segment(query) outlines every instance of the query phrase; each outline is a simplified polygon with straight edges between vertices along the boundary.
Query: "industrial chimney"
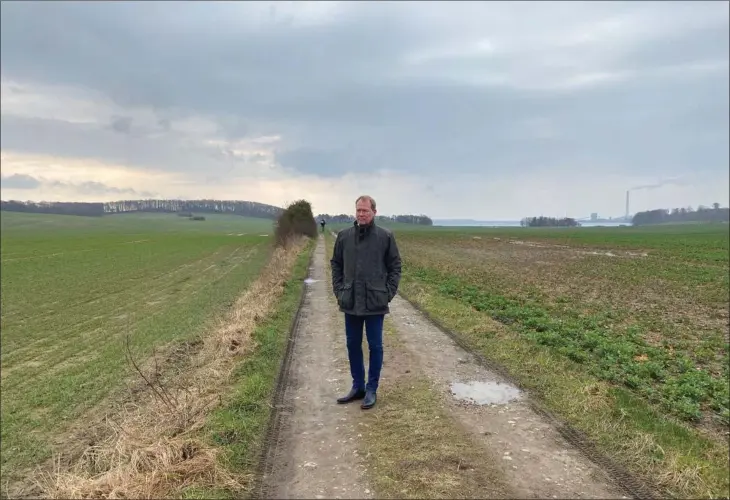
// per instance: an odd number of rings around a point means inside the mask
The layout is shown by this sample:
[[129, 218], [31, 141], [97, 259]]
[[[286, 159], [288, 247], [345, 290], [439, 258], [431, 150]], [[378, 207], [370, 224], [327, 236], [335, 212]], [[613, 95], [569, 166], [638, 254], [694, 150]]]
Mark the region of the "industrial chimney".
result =
[[630, 216], [630, 192], [628, 189], [626, 192], [626, 198], [625, 215], [625, 219], [628, 220]]

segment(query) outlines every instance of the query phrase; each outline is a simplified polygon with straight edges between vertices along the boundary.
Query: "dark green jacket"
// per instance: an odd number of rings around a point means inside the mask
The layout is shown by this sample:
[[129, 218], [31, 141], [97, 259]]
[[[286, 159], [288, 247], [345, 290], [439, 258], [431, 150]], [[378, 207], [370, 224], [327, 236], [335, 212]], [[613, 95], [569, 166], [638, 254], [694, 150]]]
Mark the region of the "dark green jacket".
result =
[[361, 229], [356, 222], [353, 226], [338, 232], [331, 261], [333, 290], [338, 302], [341, 312], [354, 315], [372, 315], [389, 313], [389, 303], [396, 296], [401, 276], [401, 259], [393, 233], [387, 229], [378, 226], [374, 223]]

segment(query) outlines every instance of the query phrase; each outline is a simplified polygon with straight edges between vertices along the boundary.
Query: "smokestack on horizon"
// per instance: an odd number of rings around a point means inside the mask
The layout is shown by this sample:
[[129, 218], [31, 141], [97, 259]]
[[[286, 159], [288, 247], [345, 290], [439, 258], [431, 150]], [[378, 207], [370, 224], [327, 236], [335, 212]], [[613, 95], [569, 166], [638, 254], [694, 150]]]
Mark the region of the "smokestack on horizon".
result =
[[630, 215], [630, 190], [626, 190], [626, 197], [625, 216], [626, 220], [628, 220]]

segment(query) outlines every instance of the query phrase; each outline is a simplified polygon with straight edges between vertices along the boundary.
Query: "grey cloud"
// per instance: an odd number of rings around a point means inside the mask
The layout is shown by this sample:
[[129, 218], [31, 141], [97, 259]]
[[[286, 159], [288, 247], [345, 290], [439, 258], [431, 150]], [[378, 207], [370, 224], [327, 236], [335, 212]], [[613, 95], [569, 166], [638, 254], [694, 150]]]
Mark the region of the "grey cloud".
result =
[[251, 131], [251, 127], [241, 118], [237, 116], [231, 116], [230, 115], [219, 118], [218, 123], [218, 129], [216, 133], [227, 140], [232, 141], [249, 135]]
[[91, 195], [107, 195], [111, 194], [124, 195], [139, 197], [154, 197], [156, 194], [146, 191], [140, 191], [130, 188], [120, 188], [94, 181], [88, 181], [80, 183], [70, 183], [58, 181], [48, 181], [44, 179], [25, 174], [14, 174], [9, 176], [1, 178], [1, 183], [4, 189], [21, 189], [25, 190], [36, 189], [46, 185], [57, 188], [69, 188], [75, 190], [80, 194]]
[[16, 94], [24, 94], [25, 92], [25, 90], [19, 86], [15, 85], [9, 85], [8, 88], [11, 93]]
[[31, 176], [23, 174], [14, 174], [6, 177], [4, 175], [0, 180], [0, 184], [7, 189], [34, 189], [40, 186], [41, 184], [37, 179]]
[[657, 67], [682, 64], [690, 64], [697, 61], [727, 61], [730, 56], [730, 48], [728, 42], [728, 23], [720, 21], [718, 25], [706, 28], [699, 32], [692, 30], [681, 32], [670, 33], [658, 43], [642, 44], [631, 48], [625, 55], [624, 67], [640, 70], [647, 67]]
[[154, 167], [157, 162], [164, 163], [171, 160], [176, 163], [184, 158], [184, 154], [176, 154], [173, 145], [155, 144], [155, 147], [145, 147], [145, 141], [137, 140], [134, 148], [128, 147], [133, 139], [126, 135], [113, 133], [103, 127], [85, 124], [77, 124], [59, 120], [47, 120], [6, 115], [1, 115], [0, 120], [0, 135], [4, 149], [14, 150], [66, 157], [77, 157], [82, 156], [98, 159], [104, 159], [123, 164], [142, 160], [142, 166]]
[[118, 133], [127, 134], [131, 131], [132, 121], [133, 121], [131, 117], [114, 117], [111, 122], [111, 129]]
[[120, 188], [94, 181], [88, 181], [81, 183], [67, 183], [58, 181], [54, 181], [50, 184], [55, 187], [64, 187], [73, 189], [81, 194], [88, 195], [101, 195], [103, 196], [112, 194], [119, 195], [148, 198], [153, 198], [156, 194], [146, 191], [140, 191], [130, 188]]
[[155, 197], [155, 193], [143, 190], [141, 191], [129, 188], [120, 188], [93, 181], [89, 181], [75, 185], [75, 187], [79, 192], [87, 194], [105, 194], [110, 193], [124, 195], [139, 196], [145, 198], [151, 198]]
[[690, 180], [683, 178], [673, 178], [671, 179], [666, 179], [659, 182], [658, 183], [635, 186], [630, 189], [632, 191], [657, 189], [669, 185], [687, 185], [691, 184]]
[[341, 151], [329, 151], [304, 148], [284, 152], [277, 154], [277, 158], [284, 168], [290, 168], [325, 177], [336, 177], [347, 171], [351, 171], [352, 165], [348, 160], [348, 156]]
[[216, 170], [221, 174], [232, 169], [231, 161], [220, 151], [182, 144], [173, 137], [166, 136], [154, 138], [115, 133], [104, 127], [84, 124], [76, 124], [59, 120], [46, 120], [0, 115], [0, 139], [4, 149], [40, 154], [74, 158], [84, 157], [118, 164], [124, 166], [139, 166], [151, 169], [173, 171], [200, 175], [211, 170]]
[[[582, 5], [569, 13], [594, 21], [615, 12], [628, 16], [636, 14], [651, 33], [654, 13], [663, 13], [662, 20], [673, 18], [678, 28], [627, 44], [552, 43], [550, 37], [560, 36], [568, 7], [535, 7], [537, 14], [517, 6], [492, 3], [447, 7], [437, 4], [348, 4], [336, 22], [298, 24], [274, 4], [260, 12], [246, 3], [209, 4], [83, 3], [2, 3], [2, 72], [15, 79], [81, 85], [99, 90], [124, 106], [148, 106], [159, 112], [161, 129], [173, 130], [175, 112], [216, 115], [221, 136], [229, 140], [251, 135], [280, 133], [285, 139], [276, 157], [286, 167], [327, 177], [378, 168], [427, 174], [481, 172], [486, 175], [570, 165], [589, 174], [603, 172], [666, 175], [691, 169], [726, 170], [728, 162], [728, 70], [695, 74], [680, 66], [728, 60], [728, 23], [702, 5], [672, 3], [613, 6], [609, 4]], [[197, 151], [181, 148], [170, 138], [130, 142], [66, 124], [12, 120], [13, 131], [6, 133], [7, 118], [3, 115], [3, 147], [112, 158], [155, 167], [194, 171], [201, 166], [219, 173], [230, 166], [232, 156], [224, 150]], [[477, 55], [441, 58], [416, 66], [406, 64], [408, 54], [444, 43], [459, 48], [479, 34], [494, 41], [495, 51]], [[537, 88], [540, 84], [600, 72], [624, 75], [616, 82], [582, 88]], [[482, 18], [486, 28], [473, 28], [467, 33], [449, 29], [443, 18], [471, 9], [464, 23]], [[547, 134], [523, 124], [547, 116], [554, 133]], [[521, 15], [540, 23], [523, 37], [518, 28], [525, 22]], [[682, 29], [682, 15], [694, 12], [689, 28]], [[433, 16], [433, 21], [419, 21], [419, 8]], [[539, 41], [525, 48], [522, 38]], [[666, 67], [681, 67], [674, 73], [666, 73]], [[264, 26], [251, 21], [259, 18], [268, 23]], [[46, 140], [31, 140], [35, 132]]]

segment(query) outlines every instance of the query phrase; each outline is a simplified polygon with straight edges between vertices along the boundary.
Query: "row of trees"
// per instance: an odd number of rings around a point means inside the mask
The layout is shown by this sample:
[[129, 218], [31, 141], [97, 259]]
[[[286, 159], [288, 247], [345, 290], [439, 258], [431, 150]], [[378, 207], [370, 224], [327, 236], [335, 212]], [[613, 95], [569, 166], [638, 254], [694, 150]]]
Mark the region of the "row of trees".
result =
[[[635, 213], [632, 219], [632, 224], [635, 226], [668, 223], [697, 222], [730, 222], [730, 208], [722, 208], [719, 203], [714, 203], [711, 208], [700, 205], [695, 211], [692, 207], [667, 209], [659, 209]], [[576, 227], [581, 225], [573, 218], [558, 218], [539, 216], [541, 217], [530, 217], [522, 219], [521, 226], [526, 227]]]
[[558, 218], [539, 216], [541, 217], [531, 217], [523, 218], [520, 223], [522, 227], [577, 227], [581, 225], [573, 218]]
[[272, 219], [279, 217], [284, 210], [280, 207], [249, 201], [227, 200], [212, 200], [208, 199], [196, 200], [175, 200], [152, 199], [148, 200], [126, 200], [104, 203], [104, 213], [111, 214], [133, 212], [191, 212], [214, 213], [226, 213], [245, 216]]
[[425, 215], [394, 215], [388, 219], [400, 223], [414, 224], [419, 225], [432, 226], [433, 222], [431, 218]]
[[87, 216], [101, 217], [104, 213], [104, 203], [66, 202], [38, 202], [10, 200], [8, 201], [0, 201], [0, 210], [15, 212], [38, 213], [66, 215]]
[[711, 209], [701, 205], [695, 211], [692, 207], [682, 208], [674, 208], [670, 210], [664, 209], [659, 209], [635, 213], [631, 222], [634, 226], [670, 223], [695, 222], [726, 222], [730, 221], [730, 208], [721, 208], [719, 203], [714, 203]]
[[334, 215], [326, 214], [320, 214], [316, 216], [316, 220], [319, 221], [323, 219], [325, 220], [327, 224], [336, 223], [351, 223], [355, 220], [354, 216], [345, 214]]
[[[276, 219], [282, 215], [284, 209], [271, 205], [248, 201], [203, 199], [199, 200], [148, 199], [144, 200], [124, 200], [102, 203], [62, 202], [39, 202], [11, 200], [2, 202], [0, 209], [7, 211], [41, 213], [84, 216], [97, 216], [135, 212], [153, 212], [190, 214], [194, 212], [199, 213], [224, 213], [269, 219]], [[383, 222], [395, 222], [420, 225], [432, 226], [433, 222], [427, 215], [394, 215], [392, 216], [376, 216], [377, 220]], [[352, 223], [354, 219], [353, 215], [341, 214], [337, 215], [319, 214], [317, 220], [324, 218], [327, 223]], [[293, 203], [292, 207], [298, 206]]]
[[223, 213], [270, 219], [275, 219], [283, 212], [282, 208], [270, 205], [247, 201], [211, 200], [166, 200], [150, 199], [148, 200], [125, 200], [103, 203], [67, 202], [40, 202], [11, 200], [7, 201], [1, 201], [0, 209], [5, 211], [39, 213], [85, 216], [100, 216], [104, 215], [134, 212], [151, 212], [178, 213], [182, 212]]
[[[392, 216], [376, 216], [376, 221], [381, 222], [393, 222], [431, 226], [434, 224], [431, 218], [425, 215], [394, 215]], [[324, 219], [328, 224], [333, 223], [350, 223], [354, 222], [355, 218], [354, 216], [345, 214], [334, 215], [326, 214], [321, 214], [316, 217], [317, 221]]]

